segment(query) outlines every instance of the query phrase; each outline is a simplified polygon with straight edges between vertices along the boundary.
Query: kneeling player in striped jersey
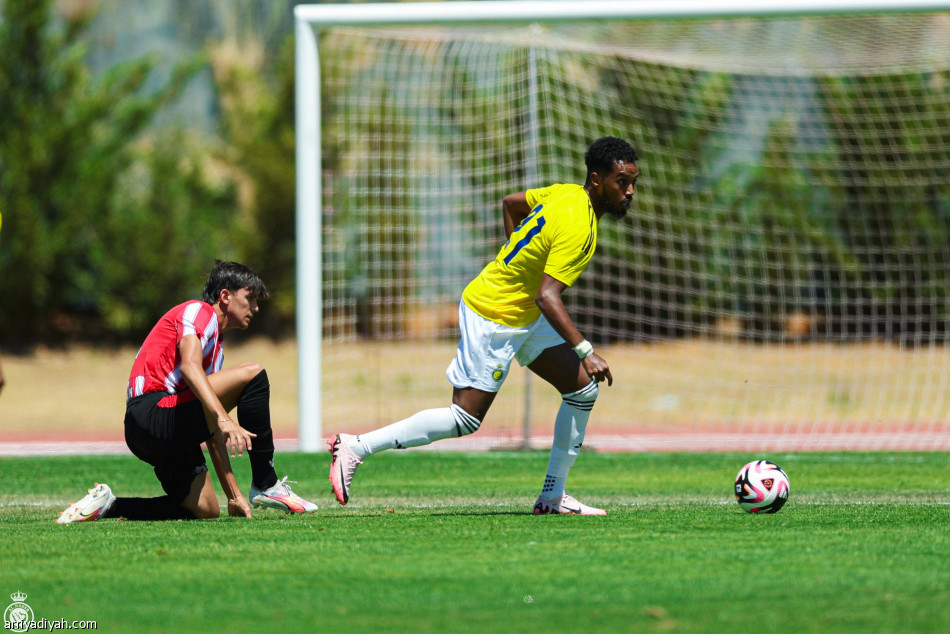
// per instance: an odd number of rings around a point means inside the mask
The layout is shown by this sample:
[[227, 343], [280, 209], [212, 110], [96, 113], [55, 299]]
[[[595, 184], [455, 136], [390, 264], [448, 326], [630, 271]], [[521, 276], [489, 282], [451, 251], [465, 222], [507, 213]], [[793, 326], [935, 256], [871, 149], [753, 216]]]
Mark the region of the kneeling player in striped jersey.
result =
[[561, 294], [579, 278], [596, 250], [598, 220], [607, 213], [618, 219], [623, 218], [631, 204], [639, 171], [636, 152], [625, 140], [607, 136], [594, 142], [586, 152], [587, 177], [584, 185], [559, 184], [507, 195], [502, 202], [505, 231], [508, 240], [498, 254], [464, 290], [459, 307], [460, 340], [456, 356], [445, 373], [454, 388], [450, 407], [425, 410], [386, 427], [358, 435], [339, 434], [328, 440], [332, 457], [329, 477], [335, 496], [342, 505], [348, 503], [353, 474], [367, 456], [389, 449], [419, 446], [443, 439], [477, 432], [514, 359], [557, 388], [563, 399], [555, 419], [554, 438], [545, 482], [533, 509], [535, 514], [604, 515], [605, 511], [582, 504], [565, 492], [565, 481], [583, 442], [590, 412], [598, 395], [598, 383], [613, 380], [609, 367], [576, 328], [562, 303]]
[[[295, 495], [285, 478], [279, 480], [273, 465], [274, 447], [270, 416], [270, 386], [266, 371], [258, 364], [244, 363], [224, 370], [220, 334], [232, 328], [245, 329], [258, 311], [258, 300], [268, 296], [264, 283], [250, 268], [236, 262], [216, 262], [206, 283], [202, 300], [186, 301], [167, 312], [152, 329], [135, 358], [128, 386], [125, 431], [127, 445], [138, 458], [152, 465], [166, 495], [152, 498], [116, 498], [106, 484], [96, 484], [87, 495], [61, 513], [57, 523], [70, 523], [117, 516], [132, 520], [202, 519], [219, 517], [220, 508], [201, 448], [204, 442], [226, 495], [229, 515], [251, 517], [251, 507], [273, 508], [290, 513], [312, 513], [318, 506]], [[249, 501], [244, 498], [233, 474], [228, 454], [240, 456], [247, 449], [252, 473]], [[228, 413], [236, 407], [240, 426]]]

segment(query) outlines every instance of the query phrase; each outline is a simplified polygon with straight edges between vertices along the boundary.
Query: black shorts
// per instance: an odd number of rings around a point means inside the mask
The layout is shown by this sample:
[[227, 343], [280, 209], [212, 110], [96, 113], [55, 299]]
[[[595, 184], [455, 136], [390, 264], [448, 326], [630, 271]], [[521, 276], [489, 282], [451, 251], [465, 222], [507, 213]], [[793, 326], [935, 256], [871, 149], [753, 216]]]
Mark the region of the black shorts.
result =
[[191, 393], [171, 395], [165, 392], [152, 392], [128, 400], [125, 418], [125, 437], [127, 445], [135, 456], [154, 467], [154, 471], [164, 490], [173, 502], [179, 504], [189, 495], [194, 477], [209, 471], [200, 445], [211, 437], [207, 427], [203, 406]]

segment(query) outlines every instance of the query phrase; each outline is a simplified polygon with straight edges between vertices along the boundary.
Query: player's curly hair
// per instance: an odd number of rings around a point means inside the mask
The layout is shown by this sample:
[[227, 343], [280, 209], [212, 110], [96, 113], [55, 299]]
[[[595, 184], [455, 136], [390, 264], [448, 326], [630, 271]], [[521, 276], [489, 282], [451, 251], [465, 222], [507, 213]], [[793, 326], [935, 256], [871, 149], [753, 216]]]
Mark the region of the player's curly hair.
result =
[[260, 299], [267, 299], [269, 293], [264, 283], [258, 275], [248, 267], [237, 262], [216, 260], [214, 266], [209, 274], [202, 297], [205, 302], [213, 304], [217, 301], [222, 290], [236, 291], [243, 288], [249, 288]]
[[636, 151], [628, 142], [620, 138], [607, 136], [592, 142], [585, 155], [585, 161], [587, 168], [587, 175], [588, 179], [593, 172], [603, 175], [609, 173], [617, 162], [635, 162], [639, 159]]

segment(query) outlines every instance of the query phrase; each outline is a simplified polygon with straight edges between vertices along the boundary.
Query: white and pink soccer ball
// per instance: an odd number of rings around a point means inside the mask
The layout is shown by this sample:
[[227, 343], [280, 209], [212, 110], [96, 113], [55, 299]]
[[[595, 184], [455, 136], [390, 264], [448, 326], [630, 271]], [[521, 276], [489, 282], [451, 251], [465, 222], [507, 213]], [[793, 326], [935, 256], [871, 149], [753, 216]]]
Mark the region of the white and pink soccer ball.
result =
[[788, 499], [789, 491], [789, 479], [785, 472], [776, 464], [767, 460], [756, 460], [745, 465], [739, 472], [735, 481], [735, 494], [740, 507], [747, 512], [755, 514], [766, 513], [776, 513], [782, 508]]

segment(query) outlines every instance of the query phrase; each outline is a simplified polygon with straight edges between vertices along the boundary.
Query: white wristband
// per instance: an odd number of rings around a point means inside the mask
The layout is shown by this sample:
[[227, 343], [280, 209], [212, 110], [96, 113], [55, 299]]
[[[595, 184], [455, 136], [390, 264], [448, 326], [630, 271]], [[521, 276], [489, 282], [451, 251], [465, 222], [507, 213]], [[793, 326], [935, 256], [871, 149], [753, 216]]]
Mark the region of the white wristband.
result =
[[591, 343], [587, 340], [583, 340], [582, 342], [573, 348], [574, 351], [580, 359], [584, 359], [593, 353], [593, 347]]

